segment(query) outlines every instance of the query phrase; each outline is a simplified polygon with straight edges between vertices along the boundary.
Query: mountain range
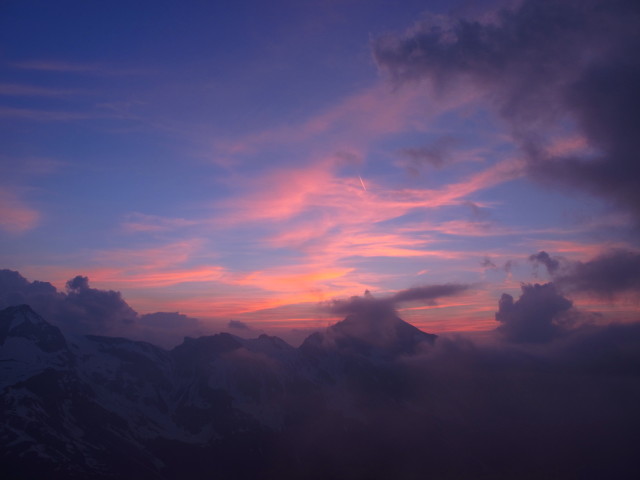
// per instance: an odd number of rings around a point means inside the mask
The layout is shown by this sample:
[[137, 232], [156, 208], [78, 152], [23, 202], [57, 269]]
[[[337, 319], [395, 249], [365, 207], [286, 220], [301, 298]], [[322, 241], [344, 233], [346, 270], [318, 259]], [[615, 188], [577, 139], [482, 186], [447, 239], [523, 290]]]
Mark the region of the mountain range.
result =
[[[309, 467], [301, 459], [291, 459], [286, 445], [299, 431], [320, 420], [326, 432], [335, 428], [357, 431], [368, 422], [362, 405], [395, 403], [400, 381], [390, 367], [394, 359], [433, 345], [436, 336], [427, 334], [394, 316], [370, 322], [354, 314], [324, 331], [310, 335], [298, 349], [271, 335], [248, 340], [228, 333], [187, 339], [170, 351], [145, 342], [94, 335], [67, 337], [26, 305], [8, 307], [0, 312], [0, 356], [1, 380], [0, 435], [3, 469], [15, 478], [147, 478], [210, 478], [214, 471], [218, 478], [294, 477]], [[320, 469], [316, 478], [326, 478]]]
[[18, 480], [38, 478], [57, 479], [302, 479], [537, 479], [580, 480], [640, 478], [640, 464], [635, 460], [640, 447], [640, 323], [582, 326], [545, 343], [522, 344], [498, 335], [484, 343], [466, 337], [434, 336], [402, 321], [388, 304], [366, 297], [348, 305], [346, 319], [310, 335], [297, 349], [277, 337], [265, 335], [249, 339], [226, 333], [190, 338], [171, 349], [118, 337], [64, 333], [25, 304], [0, 310], [0, 460], [3, 478]]

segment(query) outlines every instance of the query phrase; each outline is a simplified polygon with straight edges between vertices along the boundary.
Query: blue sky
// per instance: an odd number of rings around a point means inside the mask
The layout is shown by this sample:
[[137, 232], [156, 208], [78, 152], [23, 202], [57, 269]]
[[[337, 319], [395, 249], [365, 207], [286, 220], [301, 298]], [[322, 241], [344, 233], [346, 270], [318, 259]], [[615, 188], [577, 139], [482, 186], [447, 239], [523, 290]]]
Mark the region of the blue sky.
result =
[[[311, 329], [333, 319], [322, 303], [370, 291], [382, 295], [423, 284], [463, 284], [473, 287], [436, 305], [411, 304], [401, 311], [406, 318], [429, 332], [493, 329], [494, 315], [501, 292], [519, 293], [522, 282], [546, 282], [551, 275], [528, 259], [541, 249], [575, 267], [612, 250], [637, 251], [637, 204], [625, 169], [637, 164], [620, 153], [624, 128], [614, 121], [608, 135], [599, 134], [594, 122], [605, 87], [595, 89], [590, 71], [623, 49], [628, 33], [622, 1], [606, 12], [615, 28], [596, 30], [593, 11], [579, 3], [491, 2], [312, 0], [263, 2], [61, 2], [7, 1], [0, 8], [0, 221], [1, 265], [34, 280], [51, 281], [60, 291], [74, 275], [86, 275], [94, 288], [119, 291], [137, 312], [182, 312], [213, 327], [229, 320], [243, 321], [257, 330]], [[635, 312], [636, 301], [596, 299], [577, 293], [574, 300], [597, 311]], [[623, 88], [633, 83], [624, 71], [610, 77]], [[624, 101], [605, 99], [624, 119]]]

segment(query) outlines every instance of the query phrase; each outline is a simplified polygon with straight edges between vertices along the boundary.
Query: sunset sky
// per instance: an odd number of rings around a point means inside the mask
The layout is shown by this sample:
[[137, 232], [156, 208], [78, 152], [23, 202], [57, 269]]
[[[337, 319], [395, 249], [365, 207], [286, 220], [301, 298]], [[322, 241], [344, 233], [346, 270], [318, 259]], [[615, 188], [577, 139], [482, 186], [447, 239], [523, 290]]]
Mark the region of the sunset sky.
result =
[[[75, 275], [88, 276], [91, 288], [117, 291], [137, 313], [176, 312], [200, 319], [205, 330], [228, 324], [276, 333], [321, 327], [339, 318], [325, 307], [329, 301], [369, 292], [382, 298], [412, 287], [449, 284], [466, 286], [436, 302], [399, 303], [400, 316], [430, 333], [495, 329], [495, 315], [502, 292], [519, 297], [522, 283], [547, 283], [557, 271], [569, 272], [624, 253], [637, 261], [640, 210], [638, 110], [638, 12], [631, 2], [566, 1], [302, 0], [251, 1], [113, 2], [7, 0], [0, 7], [0, 268], [15, 270], [28, 279], [50, 282], [61, 292]], [[566, 291], [576, 307], [597, 313], [598, 322], [625, 318], [640, 308], [637, 295], [592, 295], [586, 287]]]

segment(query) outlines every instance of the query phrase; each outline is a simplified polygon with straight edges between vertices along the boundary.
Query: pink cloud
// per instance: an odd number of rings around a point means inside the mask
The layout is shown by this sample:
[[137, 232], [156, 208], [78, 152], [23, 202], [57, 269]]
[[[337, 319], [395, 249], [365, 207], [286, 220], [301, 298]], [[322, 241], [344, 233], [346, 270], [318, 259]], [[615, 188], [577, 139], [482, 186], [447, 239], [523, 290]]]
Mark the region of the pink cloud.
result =
[[[67, 280], [78, 274], [88, 276], [92, 284], [98, 288], [121, 289], [126, 292], [138, 290], [159, 288], [186, 283], [209, 283], [218, 281], [224, 277], [226, 270], [221, 266], [211, 261], [210, 255], [202, 251], [202, 241], [197, 239], [169, 243], [151, 248], [140, 248], [105, 250], [84, 250], [71, 257], [65, 258], [64, 267], [45, 265], [27, 267], [23, 269], [26, 273], [34, 272], [34, 275], [46, 275], [47, 279], [62, 289]], [[83, 265], [75, 268], [73, 264]]]
[[543, 250], [552, 254], [560, 255], [572, 260], [582, 260], [586, 258], [594, 258], [603, 252], [612, 248], [633, 249], [630, 245], [623, 242], [609, 242], [605, 244], [601, 243], [586, 243], [577, 241], [565, 240], [557, 240], [545, 239], [530, 242], [532, 250]]
[[137, 233], [160, 232], [175, 230], [197, 225], [199, 222], [196, 220], [191, 220], [180, 218], [172, 218], [153, 215], [149, 215], [136, 212], [127, 215], [125, 220], [122, 225], [123, 230], [130, 233]]
[[348, 98], [327, 110], [316, 115], [301, 124], [281, 126], [242, 137], [233, 141], [219, 140], [216, 145], [216, 150], [230, 154], [250, 153], [265, 145], [283, 144], [288, 145], [311, 141], [320, 137], [325, 138], [332, 137], [331, 147], [337, 150], [346, 145], [362, 144], [374, 136], [396, 132], [407, 126], [408, 111], [419, 112], [418, 98], [424, 98], [424, 94], [418, 90], [405, 89], [401, 92], [392, 92], [385, 86], [380, 85]]
[[[463, 204], [474, 193], [520, 176], [518, 161], [503, 161], [440, 188], [427, 189], [390, 187], [388, 179], [371, 176], [363, 178], [366, 190], [358, 176], [373, 144], [381, 139], [399, 132], [425, 130], [432, 118], [446, 111], [473, 102], [475, 93], [471, 90], [456, 98], [429, 105], [423, 91], [408, 88], [395, 93], [380, 85], [356, 95], [298, 125], [283, 126], [217, 144], [217, 151], [233, 174], [226, 185], [234, 194], [217, 204], [211, 218], [189, 219], [131, 213], [121, 226], [128, 233], [166, 233], [192, 227], [202, 237], [222, 228], [231, 239], [236, 232], [246, 238], [246, 228], [251, 228], [253, 245], [267, 255], [273, 249], [295, 249], [301, 255], [281, 260], [276, 265], [256, 267], [253, 271], [239, 273], [219, 264], [198, 240], [176, 242], [158, 247], [91, 252], [92, 268], [84, 272], [98, 288], [123, 288], [126, 297], [137, 310], [139, 304], [157, 302], [162, 288], [186, 283], [198, 284], [195, 289], [178, 288], [171, 298], [162, 298], [163, 308], [205, 318], [240, 315], [247, 319], [253, 316], [264, 321], [291, 307], [287, 319], [310, 318], [319, 301], [361, 293], [397, 276], [376, 267], [362, 266], [378, 257], [397, 260], [440, 259], [453, 260], [472, 255], [468, 252], [433, 248], [432, 224], [424, 220], [421, 230], [406, 228], [405, 215], [440, 207]], [[243, 155], [259, 151], [265, 146], [278, 148], [284, 163], [295, 164], [292, 168], [269, 169], [239, 174]], [[440, 228], [452, 230], [464, 226], [449, 224]], [[384, 226], [390, 220], [398, 221], [395, 227]]]
[[23, 233], [36, 227], [40, 219], [40, 214], [34, 209], [25, 204], [18, 196], [11, 192], [4, 190], [0, 192], [0, 228], [10, 233]]
[[[255, 243], [266, 249], [294, 248], [303, 255], [286, 264], [240, 275], [227, 274], [220, 282], [258, 288], [269, 298], [265, 303], [248, 305], [244, 314], [259, 308], [277, 308], [288, 304], [316, 302], [328, 298], [358, 294], [381, 283], [388, 275], [380, 271], [372, 272], [356, 264], [357, 258], [426, 258], [453, 260], [475, 256], [482, 259], [484, 252], [471, 252], [431, 247], [433, 233], [439, 229], [425, 220], [420, 227], [410, 228], [398, 225], [390, 229], [381, 222], [397, 219], [411, 212], [465, 203], [469, 195], [521, 175], [519, 161], [504, 161], [440, 189], [425, 190], [413, 189], [391, 189], [368, 178], [366, 191], [357, 176], [341, 176], [338, 163], [332, 158], [292, 170], [277, 170], [264, 177], [243, 179], [243, 194], [225, 203], [226, 219], [221, 225], [231, 229], [239, 225], [261, 226], [266, 230], [256, 234]], [[464, 225], [444, 225], [440, 230], [464, 229]]]
[[584, 153], [589, 147], [587, 139], [583, 136], [577, 135], [569, 135], [553, 139], [546, 151], [551, 155], [556, 156], [562, 156], [574, 154]]
[[112, 285], [120, 285], [124, 288], [132, 286], [135, 288], [151, 288], [172, 286], [183, 283], [202, 282], [212, 282], [220, 280], [225, 273], [225, 269], [219, 266], [203, 266], [191, 268], [178, 268], [162, 270], [156, 269], [145, 271], [141, 271], [133, 269], [117, 268], [112, 269], [104, 268], [93, 269], [89, 270], [87, 274], [95, 284]]
[[189, 261], [202, 247], [202, 239], [193, 238], [193, 239], [179, 241], [169, 243], [155, 247], [145, 248], [116, 249], [91, 252], [91, 256], [95, 263], [106, 265], [122, 265], [131, 268], [139, 268], [147, 270], [171, 267], [181, 265]]
[[336, 161], [330, 158], [307, 166], [294, 169], [278, 170], [254, 179], [244, 178], [239, 181], [242, 194], [224, 202], [221, 207], [228, 209], [227, 221], [232, 223], [262, 220], [286, 220], [303, 212], [307, 214], [315, 208], [335, 219], [334, 224], [349, 219], [348, 223], [378, 222], [401, 216], [416, 208], [432, 208], [463, 203], [470, 194], [522, 176], [522, 163], [515, 160], [502, 161], [457, 183], [450, 184], [438, 189], [389, 189], [371, 179], [366, 179], [368, 186], [364, 189], [357, 175], [339, 176]]
[[335, 168], [333, 161], [329, 160], [317, 163], [313, 165], [299, 168], [276, 170], [255, 178], [244, 178], [239, 180], [242, 193], [224, 202], [219, 205], [230, 212], [226, 217], [226, 222], [233, 223], [266, 220], [283, 220], [299, 213], [314, 203], [325, 194], [327, 189], [334, 190], [336, 179], [331, 171]]
[[230, 162], [229, 156], [254, 153], [265, 146], [270, 145], [289, 146], [303, 144], [307, 147], [316, 144], [315, 153], [326, 152], [327, 145], [333, 152], [342, 150], [359, 152], [382, 137], [408, 130], [424, 130], [432, 120], [443, 113], [471, 104], [479, 98], [479, 92], [469, 87], [457, 90], [456, 95], [430, 97], [424, 89], [418, 87], [395, 90], [382, 82], [346, 98], [333, 106], [312, 116], [300, 124], [279, 126], [231, 140], [218, 138], [214, 147], [215, 155], [225, 159], [226, 163]]
[[316, 305], [320, 302], [329, 300], [334, 297], [348, 295], [354, 292], [362, 292], [381, 280], [385, 275], [374, 275], [356, 271], [353, 267], [341, 266], [330, 266], [331, 263], [320, 262], [316, 263], [299, 263], [288, 265], [283, 265], [241, 274], [229, 275], [222, 281], [228, 285], [248, 287], [254, 290], [253, 297], [262, 298], [260, 306], [246, 304], [243, 313], [262, 309], [280, 307], [293, 304], [303, 304], [310, 303]]

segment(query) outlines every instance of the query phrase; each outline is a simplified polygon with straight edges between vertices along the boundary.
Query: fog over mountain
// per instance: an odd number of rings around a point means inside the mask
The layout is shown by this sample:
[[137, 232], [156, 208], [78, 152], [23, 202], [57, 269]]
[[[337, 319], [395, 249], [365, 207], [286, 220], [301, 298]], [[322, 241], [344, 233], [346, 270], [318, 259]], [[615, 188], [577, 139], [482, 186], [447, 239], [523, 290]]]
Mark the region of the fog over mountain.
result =
[[[268, 334], [250, 340], [228, 333], [188, 338], [170, 350], [127, 338], [63, 332], [29, 305], [9, 305], [0, 312], [0, 438], [3, 469], [12, 478], [187, 478], [448, 479], [471, 478], [550, 478], [565, 479], [636, 478], [640, 471], [636, 458], [640, 417], [640, 323], [596, 324], [552, 283], [524, 286], [518, 300], [504, 294], [497, 304], [495, 333], [481, 340], [460, 336], [438, 336], [423, 332], [399, 318], [395, 305], [407, 301], [432, 301], [468, 289], [459, 285], [433, 285], [408, 290], [386, 298], [367, 295], [333, 302], [329, 307], [347, 318], [308, 337], [298, 349]], [[84, 277], [76, 277], [64, 295], [43, 282], [21, 283], [19, 274], [3, 272], [2, 301], [27, 300], [53, 313], [52, 297], [77, 313], [73, 325], [125, 320], [130, 311], [117, 292], [92, 291]], [[109, 304], [124, 318], [105, 320], [106, 309], [81, 310], [81, 291], [90, 305]], [[18, 282], [29, 295], [8, 294]], [[166, 328], [167, 318], [157, 313], [155, 318]], [[537, 262], [548, 258], [537, 253]]]

